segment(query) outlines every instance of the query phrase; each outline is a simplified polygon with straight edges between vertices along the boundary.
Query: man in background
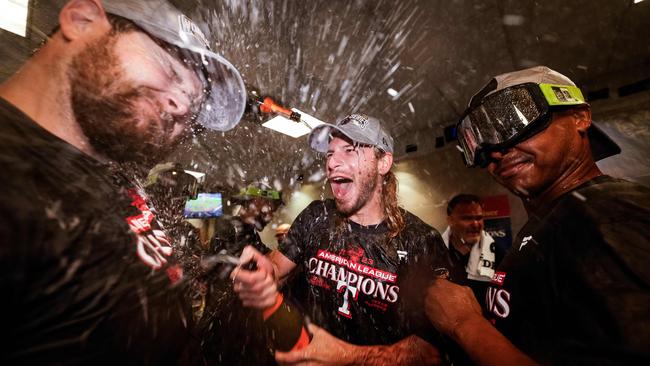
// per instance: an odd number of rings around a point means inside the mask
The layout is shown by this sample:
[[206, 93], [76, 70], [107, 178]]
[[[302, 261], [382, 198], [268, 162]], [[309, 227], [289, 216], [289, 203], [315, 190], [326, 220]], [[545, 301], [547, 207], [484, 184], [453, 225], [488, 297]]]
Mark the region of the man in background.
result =
[[286, 238], [291, 225], [287, 223], [283, 223], [279, 225], [278, 225], [275, 232], [275, 237], [278, 244], [278, 245]]
[[245, 246], [250, 245], [254, 247], [259, 251], [266, 254], [271, 250], [262, 241], [259, 234], [272, 220], [275, 213], [283, 204], [281, 192], [275, 190], [267, 184], [262, 182], [256, 182], [240, 190], [238, 194], [232, 197], [231, 201], [237, 205], [232, 216], [227, 220], [220, 222], [225, 225], [220, 225], [215, 239], [214, 248], [217, 250], [224, 249], [230, 254], [239, 256]]
[[244, 111], [245, 93], [240, 75], [227, 61], [209, 50], [204, 36], [193, 22], [164, 0], [69, 0], [59, 13], [59, 28], [19, 71], [0, 86], [0, 167], [3, 177], [0, 187], [0, 289], [3, 297], [0, 307], [0, 364], [151, 365], [191, 363], [200, 352], [192, 347], [192, 321], [182, 285], [183, 273], [174, 260], [174, 250], [166, 233], [159, 227], [140, 184], [122, 170], [126, 164], [143, 173], [194, 132], [206, 127], [224, 131], [236, 124]]
[[496, 259], [495, 255], [494, 240], [484, 230], [483, 210], [479, 196], [468, 194], [458, 194], [449, 201], [447, 208], [447, 220], [448, 226], [442, 235], [442, 239], [449, 250], [453, 265], [450, 274], [454, 282], [468, 286], [473, 290], [479, 302], [483, 300], [487, 285], [493, 278]]

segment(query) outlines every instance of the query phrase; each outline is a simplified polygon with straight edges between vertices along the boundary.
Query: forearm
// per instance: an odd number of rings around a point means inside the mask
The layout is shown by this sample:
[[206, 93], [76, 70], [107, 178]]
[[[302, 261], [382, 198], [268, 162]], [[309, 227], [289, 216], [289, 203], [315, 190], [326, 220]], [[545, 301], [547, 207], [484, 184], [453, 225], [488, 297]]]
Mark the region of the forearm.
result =
[[275, 250], [268, 254], [268, 255], [273, 267], [273, 277], [275, 280], [278, 288], [281, 288], [286, 282], [296, 265], [290, 260], [277, 250]]
[[440, 355], [437, 349], [433, 346], [419, 337], [412, 335], [397, 342], [391, 345], [381, 346], [358, 346], [356, 357], [354, 359], [353, 365], [372, 365], [376, 366], [399, 365], [435, 365], [440, 364]]
[[465, 322], [457, 327], [451, 336], [477, 365], [485, 366], [500, 365], [516, 365], [521, 366], [536, 365], [538, 364], [517, 348], [484, 318], [476, 318]]

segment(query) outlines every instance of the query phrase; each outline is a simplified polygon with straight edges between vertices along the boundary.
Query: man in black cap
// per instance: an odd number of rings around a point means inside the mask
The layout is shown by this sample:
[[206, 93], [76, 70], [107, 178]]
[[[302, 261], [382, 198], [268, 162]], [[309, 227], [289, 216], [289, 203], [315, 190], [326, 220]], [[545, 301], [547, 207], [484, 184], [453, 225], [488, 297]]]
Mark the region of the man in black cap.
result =
[[650, 258], [650, 189], [630, 182], [604, 175], [594, 161], [619, 153], [621, 149], [592, 123], [590, 108], [574, 83], [566, 77], [548, 68], [540, 66], [497, 76], [472, 98], [465, 114], [457, 126], [459, 139], [467, 165], [487, 167], [488, 172], [502, 185], [521, 197], [530, 217], [496, 271], [486, 296], [486, 320], [470, 290], [443, 280], [436, 280], [428, 290], [426, 314], [437, 328], [457, 341], [477, 364], [522, 365], [538, 362], [544, 364], [648, 364], [650, 357]]
[[246, 245], [251, 245], [264, 254], [268, 253], [270, 250], [261, 240], [259, 233], [272, 221], [274, 214], [279, 208], [283, 204], [281, 192], [275, 190], [267, 184], [262, 182], [256, 182], [240, 190], [239, 193], [230, 199], [237, 204], [236, 212], [230, 220], [228, 220], [229, 232], [218, 231], [215, 240], [214, 247], [218, 250], [221, 248], [225, 249], [229, 254], [239, 256]]
[[426, 321], [423, 310], [422, 292], [437, 269], [448, 273], [449, 263], [446, 250], [438, 232], [415, 216], [399, 207], [397, 203], [397, 181], [392, 169], [393, 140], [375, 118], [353, 113], [335, 124], [323, 124], [313, 130], [309, 138], [311, 148], [326, 154], [326, 171], [334, 199], [314, 201], [297, 217], [278, 249], [265, 256], [248, 246], [240, 258], [240, 263], [257, 262], [256, 272], [239, 268], [231, 276], [244, 305], [262, 309], [272, 309], [277, 303], [277, 287], [291, 275], [298, 273], [291, 283], [300, 289], [297, 299], [313, 323], [309, 328], [313, 335], [312, 341], [306, 348], [289, 352], [276, 352], [276, 360], [282, 364], [405, 365], [420, 365], [436, 363], [440, 357], [437, 334]]
[[245, 106], [245, 93], [241, 76], [229, 62], [210, 51], [198, 26], [164, 0], [70, 0], [60, 11], [58, 29], [18, 72], [0, 86], [0, 167], [3, 177], [0, 187], [0, 325], [0, 364], [160, 365], [178, 363], [190, 338], [191, 317], [182, 291], [182, 269], [174, 263], [172, 243], [159, 226], [140, 184], [124, 174], [120, 164], [132, 164], [145, 173], [161, 157], [194, 132], [206, 127], [224, 131], [238, 123]]

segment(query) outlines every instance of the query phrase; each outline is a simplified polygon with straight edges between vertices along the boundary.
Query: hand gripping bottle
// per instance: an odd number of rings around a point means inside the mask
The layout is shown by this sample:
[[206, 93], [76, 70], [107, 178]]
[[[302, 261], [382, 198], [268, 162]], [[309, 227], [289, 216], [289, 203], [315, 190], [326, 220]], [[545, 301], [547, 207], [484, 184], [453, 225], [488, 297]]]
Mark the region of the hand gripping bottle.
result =
[[269, 333], [269, 338], [274, 349], [279, 351], [286, 352], [304, 348], [311, 342], [311, 336], [307, 330], [303, 314], [291, 302], [284, 298], [283, 293], [278, 293], [275, 304], [263, 311], [263, 319]]
[[[305, 319], [302, 313], [296, 306], [286, 299], [282, 293], [278, 292], [275, 302], [271, 307], [265, 309], [262, 314], [264, 323], [273, 349], [278, 351], [287, 352], [304, 348], [309, 344], [312, 338], [306, 327]], [[253, 271], [257, 269], [256, 263], [252, 261], [243, 266], [245, 269]]]

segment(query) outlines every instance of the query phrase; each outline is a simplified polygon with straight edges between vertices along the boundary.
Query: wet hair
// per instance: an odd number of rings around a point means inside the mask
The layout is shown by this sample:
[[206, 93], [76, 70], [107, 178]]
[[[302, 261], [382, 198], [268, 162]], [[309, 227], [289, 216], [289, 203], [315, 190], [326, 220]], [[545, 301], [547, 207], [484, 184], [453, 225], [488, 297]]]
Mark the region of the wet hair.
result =
[[481, 199], [477, 195], [471, 194], [466, 194], [462, 193], [452, 197], [447, 206], [447, 216], [451, 215], [452, 212], [455, 207], [460, 204], [468, 204], [475, 203], [481, 205]]
[[[398, 181], [396, 176], [392, 171], [388, 171], [383, 177], [382, 188], [382, 205], [386, 219], [386, 223], [389, 230], [389, 238], [393, 238], [401, 233], [405, 226], [404, 214], [401, 208], [399, 207], [397, 194], [398, 190]], [[386, 154], [386, 152], [376, 147], [374, 149], [376, 159], [382, 159]]]
[[117, 34], [121, 33], [125, 33], [133, 31], [138, 31], [146, 33], [144, 30], [131, 21], [123, 17], [107, 13], [106, 15], [108, 20], [112, 27], [112, 31]]

